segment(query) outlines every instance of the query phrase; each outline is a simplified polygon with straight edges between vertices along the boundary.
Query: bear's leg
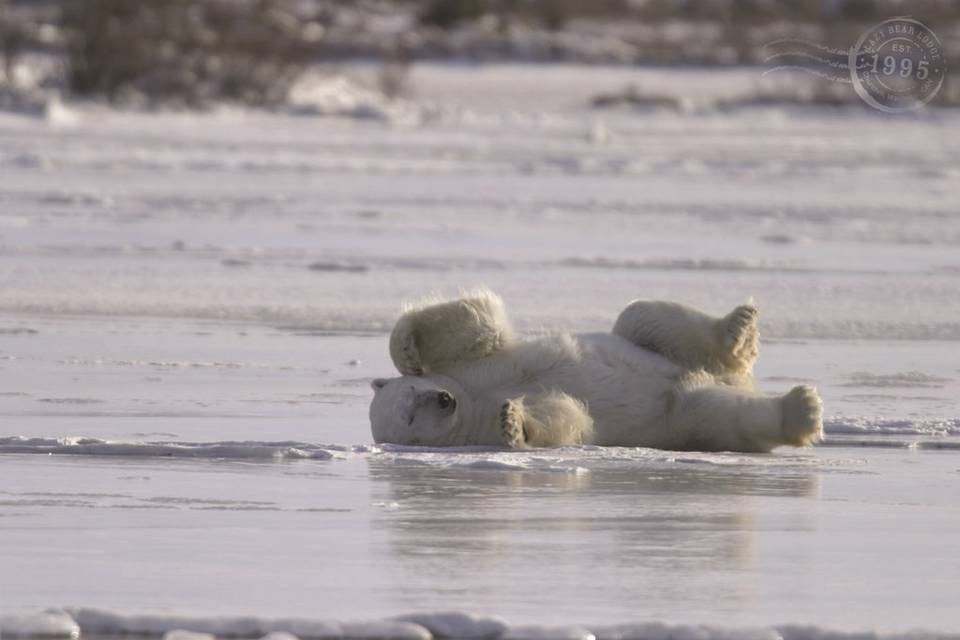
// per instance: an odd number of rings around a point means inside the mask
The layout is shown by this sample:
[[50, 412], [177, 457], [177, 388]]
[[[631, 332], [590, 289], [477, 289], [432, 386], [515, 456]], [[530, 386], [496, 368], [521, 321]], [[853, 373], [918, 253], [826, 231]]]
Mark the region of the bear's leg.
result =
[[707, 386], [678, 392], [668, 418], [671, 445], [681, 449], [742, 451], [747, 452], [766, 452], [780, 445], [807, 446], [822, 439], [822, 405], [816, 390], [808, 386], [799, 386], [782, 396], [767, 396], [723, 386]]
[[390, 355], [397, 369], [404, 375], [417, 375], [441, 369], [445, 366], [468, 360], [480, 358], [506, 347], [513, 338], [502, 300], [490, 290], [481, 290], [467, 297], [451, 301], [428, 304], [406, 310], [396, 323], [390, 338]]
[[786, 443], [793, 446], [808, 446], [823, 440], [822, 411], [822, 402], [815, 388], [808, 385], [800, 385], [795, 387], [782, 397], [783, 409], [783, 419], [782, 434]]
[[689, 369], [703, 369], [715, 375], [735, 374], [749, 376], [758, 354], [759, 334], [757, 327], [758, 311], [753, 304], [740, 305], [723, 318], [715, 318], [694, 308], [675, 303], [643, 300], [637, 300], [630, 304], [618, 317], [612, 332], [639, 346], [659, 353], [674, 362]]
[[591, 441], [593, 430], [593, 421], [583, 404], [570, 396], [561, 392], [555, 391], [534, 395], [530, 395], [506, 401], [502, 406], [499, 417], [499, 424], [503, 443], [510, 448], [538, 447], [551, 447], [587, 443]]

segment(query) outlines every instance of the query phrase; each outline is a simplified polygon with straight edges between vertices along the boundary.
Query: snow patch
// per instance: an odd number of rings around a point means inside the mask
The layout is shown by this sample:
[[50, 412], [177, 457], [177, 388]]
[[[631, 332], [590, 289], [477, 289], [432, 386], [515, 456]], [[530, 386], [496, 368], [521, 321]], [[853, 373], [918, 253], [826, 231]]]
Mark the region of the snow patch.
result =
[[[80, 436], [42, 437], [0, 436], [0, 454], [50, 454], [112, 457], [265, 460], [336, 460], [361, 456], [398, 465], [413, 465], [443, 470], [483, 472], [520, 472], [563, 475], [575, 478], [589, 476], [593, 471], [612, 468], [687, 465], [734, 467], [746, 465], [767, 465], [781, 467], [816, 464], [816, 459], [801, 454], [790, 455], [785, 451], [776, 456], [757, 456], [736, 453], [680, 452], [637, 447], [608, 447], [587, 445], [545, 449], [516, 450], [488, 447], [419, 447], [387, 444], [377, 445], [319, 444], [295, 441], [238, 441], [192, 442], [160, 440], [156, 441], [116, 441]], [[942, 420], [893, 420], [862, 418], [836, 418], [825, 421], [828, 439], [822, 446], [901, 447], [948, 449], [954, 447], [953, 441], [904, 439], [894, 440], [888, 436], [916, 436], [939, 437], [960, 435], [960, 419]], [[847, 435], [861, 437], [835, 438]]]
[[291, 112], [302, 115], [344, 117], [375, 120], [398, 124], [418, 124], [424, 116], [423, 109], [416, 104], [403, 100], [387, 98], [383, 93], [366, 88], [348, 77], [340, 75], [327, 76], [319, 75], [308, 75], [293, 86], [288, 94], [288, 107]]
[[947, 634], [918, 630], [891, 634], [871, 632], [848, 633], [831, 631], [813, 626], [800, 626], [790, 625], [777, 628], [782, 640], [956, 640], [960, 639], [960, 635], [954, 634]]
[[39, 613], [22, 613], [0, 614], [0, 637], [11, 638], [63, 638], [74, 639], [80, 636], [80, 628], [71, 616], [63, 611], [50, 610]]
[[589, 630], [580, 626], [561, 626], [557, 627], [543, 626], [519, 626], [507, 630], [503, 635], [499, 636], [499, 640], [596, 640], [597, 636]]
[[13, 436], [0, 438], [0, 453], [85, 455], [100, 456], [191, 458], [246, 459], [265, 459], [269, 460], [300, 459], [327, 460], [343, 456], [342, 452], [336, 452], [314, 444], [290, 442], [222, 442], [200, 443], [160, 442], [116, 442], [91, 438], [28, 438]]
[[[95, 609], [69, 609], [86, 635], [125, 635], [162, 636], [167, 640], [170, 632], [184, 633], [176, 630], [189, 630], [191, 635], [200, 634], [219, 637], [258, 638], [272, 634], [284, 633], [282, 637], [293, 637], [302, 640], [328, 640], [338, 639], [361, 640], [387, 639], [392, 640], [430, 640], [433, 636], [426, 628], [409, 622], [395, 621], [373, 621], [343, 622], [332, 620], [317, 620], [293, 618], [217, 617], [187, 617], [158, 615], [126, 616]], [[176, 640], [199, 640], [192, 638], [176, 638]]]
[[826, 436], [845, 434], [870, 435], [907, 435], [930, 436], [960, 436], [960, 419], [892, 419], [877, 417], [844, 417], [832, 417], [823, 421]]
[[775, 629], [724, 629], [702, 625], [692, 626], [679, 625], [675, 626], [658, 623], [645, 623], [641, 624], [631, 624], [603, 627], [596, 630], [596, 640], [782, 640], [780, 635]]
[[216, 640], [216, 636], [208, 633], [203, 633], [179, 629], [175, 629], [164, 633], [163, 640]]
[[426, 628], [438, 638], [458, 638], [464, 640], [487, 638], [499, 638], [509, 628], [509, 624], [500, 617], [483, 616], [464, 612], [438, 612], [436, 613], [423, 613], [398, 616], [395, 620], [414, 623]]
[[124, 615], [96, 609], [69, 608], [64, 611], [54, 610], [37, 613], [0, 615], [0, 633], [9, 638], [40, 638], [77, 639], [80, 635], [161, 637], [165, 640], [213, 640], [217, 638], [260, 638], [264, 640], [420, 640], [442, 639], [485, 640], [960, 640], [960, 635], [917, 630], [904, 633], [838, 632], [814, 626], [787, 625], [776, 627], [745, 629], [726, 628], [707, 625], [670, 625], [656, 622], [598, 626], [594, 627], [575, 625], [558, 626], [542, 625], [512, 626], [503, 618], [460, 612], [415, 613], [382, 620], [352, 622], [295, 618], [221, 617], [189, 617], [170, 615]]
[[266, 634], [261, 640], [299, 640], [296, 636], [287, 632], [277, 631]]
[[865, 387], [888, 388], [892, 387], [909, 388], [942, 388], [949, 379], [916, 371], [888, 374], [874, 374], [862, 371], [849, 374], [850, 382], [839, 385], [846, 387]]

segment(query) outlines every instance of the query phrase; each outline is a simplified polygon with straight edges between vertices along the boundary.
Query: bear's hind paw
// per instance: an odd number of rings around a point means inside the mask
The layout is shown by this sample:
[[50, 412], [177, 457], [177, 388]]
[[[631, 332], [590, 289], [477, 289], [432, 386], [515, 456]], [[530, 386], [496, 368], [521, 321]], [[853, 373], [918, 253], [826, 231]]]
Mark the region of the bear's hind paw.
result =
[[521, 401], [515, 400], [509, 400], [502, 405], [500, 413], [500, 424], [503, 441], [506, 446], [512, 448], [523, 448], [526, 444], [526, 439], [523, 424], [523, 407]]
[[422, 375], [424, 371], [422, 359], [413, 333], [409, 331], [398, 328], [391, 337], [391, 355], [399, 372], [404, 375]]
[[751, 304], [745, 304], [737, 307], [722, 320], [723, 326], [723, 350], [726, 358], [749, 367], [757, 356], [759, 344], [758, 317], [759, 313], [757, 307]]
[[822, 415], [822, 402], [815, 388], [807, 385], [801, 385], [794, 388], [782, 398], [783, 412], [782, 433], [785, 443], [795, 446], [806, 446], [814, 444], [823, 438]]

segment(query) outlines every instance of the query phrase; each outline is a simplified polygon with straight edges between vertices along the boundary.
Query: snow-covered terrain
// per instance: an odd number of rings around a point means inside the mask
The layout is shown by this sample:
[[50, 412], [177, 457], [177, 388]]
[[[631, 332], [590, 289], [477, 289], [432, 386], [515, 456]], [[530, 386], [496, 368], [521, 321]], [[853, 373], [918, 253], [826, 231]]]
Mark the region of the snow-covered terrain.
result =
[[[895, 117], [856, 108], [708, 106], [752, 90], [758, 71], [437, 65], [413, 69], [414, 98], [394, 103], [344, 80], [303, 86], [294, 115], [225, 109], [209, 114], [133, 113], [69, 104], [30, 113], [0, 113], [0, 633], [6, 636], [199, 632], [250, 637], [286, 631], [303, 637], [449, 637], [826, 638], [829, 628], [899, 634], [915, 628], [957, 633], [960, 565], [960, 399], [960, 114], [945, 109]], [[429, 450], [372, 445], [366, 414], [371, 377], [392, 374], [385, 338], [402, 300], [482, 284], [501, 292], [521, 331], [604, 329], [632, 297], [668, 298], [720, 313], [753, 296], [762, 310], [758, 386], [771, 392], [812, 381], [825, 397], [827, 441], [817, 449], [756, 456], [586, 447], [553, 451]], [[676, 97], [682, 108], [596, 109], [590, 98], [629, 86]], [[477, 617], [426, 616], [435, 611], [472, 611]]]

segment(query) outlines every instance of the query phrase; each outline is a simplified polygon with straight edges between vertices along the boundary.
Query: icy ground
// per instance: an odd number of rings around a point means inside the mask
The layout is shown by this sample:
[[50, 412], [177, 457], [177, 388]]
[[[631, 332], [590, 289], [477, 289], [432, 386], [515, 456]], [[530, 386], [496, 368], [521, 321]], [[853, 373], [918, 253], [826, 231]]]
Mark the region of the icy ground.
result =
[[[823, 629], [960, 632], [960, 505], [960, 115], [946, 110], [896, 118], [864, 110], [749, 108], [728, 111], [600, 110], [587, 106], [592, 95], [633, 83], [696, 100], [748, 86], [753, 73], [518, 67], [417, 67], [415, 101], [357, 105], [357, 94], [338, 95], [338, 117], [269, 115], [225, 110], [212, 115], [132, 114], [69, 105], [46, 118], [0, 115], [0, 633], [43, 632], [37, 619], [16, 616], [63, 606], [88, 633], [165, 633], [193, 616], [194, 631], [250, 634], [284, 630], [321, 637], [319, 620], [380, 620], [415, 612], [472, 611], [523, 626], [583, 625], [601, 637], [827, 637]], [[526, 452], [417, 450], [372, 446], [366, 415], [371, 377], [392, 374], [384, 340], [402, 300], [479, 284], [501, 291], [520, 330], [607, 328], [626, 301], [639, 296], [680, 300], [720, 313], [753, 295], [761, 308], [763, 341], [757, 383], [770, 392], [813, 381], [826, 400], [827, 445], [760, 456], [585, 448]], [[600, 631], [618, 623], [709, 625], [709, 629], [660, 633], [649, 626]], [[435, 618], [418, 627], [443, 635]], [[764, 628], [752, 636], [731, 629]]]

